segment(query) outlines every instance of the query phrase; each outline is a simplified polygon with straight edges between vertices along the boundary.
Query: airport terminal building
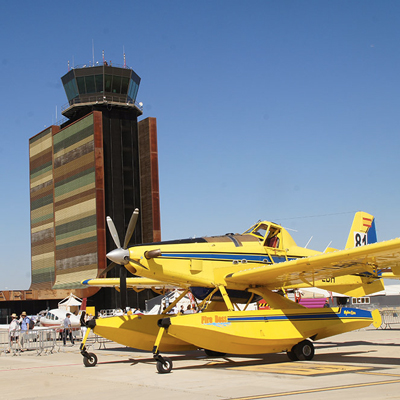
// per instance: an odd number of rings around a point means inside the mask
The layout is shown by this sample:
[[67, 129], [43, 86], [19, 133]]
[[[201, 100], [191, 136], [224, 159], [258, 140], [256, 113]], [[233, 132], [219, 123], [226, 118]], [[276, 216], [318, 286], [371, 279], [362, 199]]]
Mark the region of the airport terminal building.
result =
[[[122, 239], [134, 208], [140, 208], [139, 220], [130, 244], [161, 240], [158, 175], [157, 127], [155, 117], [138, 120], [142, 115], [142, 107], [136, 101], [140, 80], [139, 76], [130, 68], [113, 66], [104, 63], [89, 67], [73, 68], [61, 78], [68, 100], [62, 111], [64, 119], [59, 125], [53, 125], [32, 137], [29, 141], [30, 173], [31, 242], [32, 283], [28, 291], [5, 291], [0, 294], [2, 317], [11, 310], [30, 309], [29, 304], [36, 307], [32, 312], [36, 312], [40, 302], [41, 307], [50, 306], [72, 293], [79, 297], [91, 297], [99, 307], [114, 308], [118, 303], [118, 293], [113, 289], [88, 288], [79, 283], [85, 279], [96, 278], [107, 266], [106, 253], [116, 247], [106, 228], [106, 216], [111, 216]], [[118, 265], [107, 276], [119, 276]], [[136, 295], [129, 301], [137, 303], [141, 299]]]

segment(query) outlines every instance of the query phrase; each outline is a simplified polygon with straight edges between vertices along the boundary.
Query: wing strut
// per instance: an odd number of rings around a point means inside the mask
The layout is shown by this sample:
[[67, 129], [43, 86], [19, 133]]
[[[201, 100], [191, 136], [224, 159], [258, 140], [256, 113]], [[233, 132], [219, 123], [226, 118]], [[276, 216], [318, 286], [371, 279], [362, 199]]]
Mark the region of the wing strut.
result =
[[162, 314], [166, 314], [175, 307], [175, 306], [189, 291], [189, 289], [185, 289], [182, 293], [178, 298], [174, 300], [174, 302], [170, 304], [166, 310], [162, 312]]
[[228, 311], [234, 311], [234, 307], [229, 297], [229, 296], [226, 291], [225, 286], [222, 285], [218, 286], [218, 287], [225, 303], [227, 307]]

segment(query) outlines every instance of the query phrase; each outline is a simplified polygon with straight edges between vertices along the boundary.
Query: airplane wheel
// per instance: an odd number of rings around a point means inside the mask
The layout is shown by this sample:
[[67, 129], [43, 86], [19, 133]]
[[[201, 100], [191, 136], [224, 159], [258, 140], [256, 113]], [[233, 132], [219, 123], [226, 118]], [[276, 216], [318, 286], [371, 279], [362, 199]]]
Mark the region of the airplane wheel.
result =
[[158, 361], [157, 362], [156, 366], [159, 373], [163, 374], [165, 373], [169, 373], [172, 369], [172, 360], [168, 357], [163, 357], [164, 362]]
[[297, 361], [299, 360], [292, 348], [292, 351], [287, 351], [287, 355], [289, 359], [289, 360], [293, 361]]
[[312, 360], [314, 356], [314, 346], [312, 342], [308, 340], [305, 340], [301, 342], [294, 346], [293, 350], [299, 361], [300, 360]]
[[212, 357], [223, 357], [227, 354], [225, 353], [219, 352], [206, 349], [204, 349], [204, 353], [205, 352], [207, 356]]
[[86, 367], [94, 367], [97, 363], [97, 356], [93, 353], [88, 353], [86, 354], [88, 355], [83, 357], [83, 362]]

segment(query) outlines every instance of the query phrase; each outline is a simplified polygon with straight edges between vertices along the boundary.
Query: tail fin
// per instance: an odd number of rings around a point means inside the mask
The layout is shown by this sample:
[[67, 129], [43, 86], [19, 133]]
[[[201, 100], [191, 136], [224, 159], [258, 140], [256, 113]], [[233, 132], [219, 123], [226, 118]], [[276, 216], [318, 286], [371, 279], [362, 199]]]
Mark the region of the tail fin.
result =
[[80, 308], [80, 311], [86, 311], [87, 299], [88, 298], [83, 298]]
[[346, 245], [346, 249], [365, 245], [377, 242], [377, 238], [375, 224], [375, 220], [374, 216], [364, 212], [356, 212], [350, 231]]

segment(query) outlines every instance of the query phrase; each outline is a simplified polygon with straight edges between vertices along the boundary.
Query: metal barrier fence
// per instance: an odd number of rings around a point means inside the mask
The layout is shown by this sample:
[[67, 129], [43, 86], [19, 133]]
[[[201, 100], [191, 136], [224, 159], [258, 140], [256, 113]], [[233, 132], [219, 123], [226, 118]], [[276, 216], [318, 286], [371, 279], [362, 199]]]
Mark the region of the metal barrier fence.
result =
[[380, 310], [380, 312], [382, 319], [382, 323], [380, 327], [382, 329], [392, 329], [392, 325], [396, 325], [400, 324], [400, 311], [396, 309], [388, 309], [386, 310]]
[[24, 351], [29, 350], [36, 351], [38, 356], [43, 353], [52, 353], [57, 345], [57, 332], [52, 329], [44, 329], [42, 330], [32, 330], [27, 332], [17, 331], [10, 332], [6, 331], [0, 331], [0, 349], [2, 353], [10, 353], [14, 355], [19, 354]]
[[[37, 355], [46, 354], [50, 354], [56, 351], [60, 351], [61, 346], [63, 346], [63, 332], [58, 328], [51, 328], [47, 329], [36, 329], [28, 331], [28, 332], [16, 331], [9, 333], [8, 330], [0, 330], [0, 354], [5, 354], [9, 353], [13, 355], [19, 355], [25, 351], [36, 351]], [[93, 348], [97, 344], [99, 349], [105, 349], [107, 343], [113, 342], [95, 334], [91, 331], [87, 340], [86, 345], [87, 348]], [[86, 329], [77, 328], [72, 330], [74, 342], [81, 342], [86, 332]], [[69, 344], [70, 341], [69, 334], [65, 342]]]
[[[98, 335], [97, 335], [91, 330], [87, 339], [85, 345], [87, 349], [92, 348], [94, 348], [95, 344], [99, 345], [98, 349], [106, 349], [106, 344], [112, 342], [112, 340], [107, 339]], [[82, 328], [81, 333], [80, 340], [82, 340], [85, 334], [86, 330]]]

